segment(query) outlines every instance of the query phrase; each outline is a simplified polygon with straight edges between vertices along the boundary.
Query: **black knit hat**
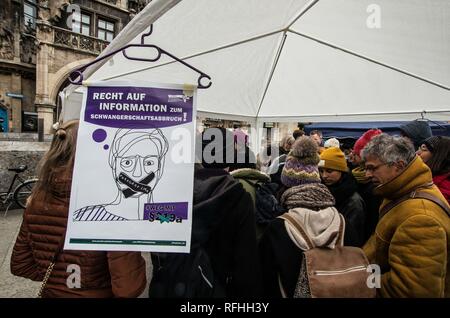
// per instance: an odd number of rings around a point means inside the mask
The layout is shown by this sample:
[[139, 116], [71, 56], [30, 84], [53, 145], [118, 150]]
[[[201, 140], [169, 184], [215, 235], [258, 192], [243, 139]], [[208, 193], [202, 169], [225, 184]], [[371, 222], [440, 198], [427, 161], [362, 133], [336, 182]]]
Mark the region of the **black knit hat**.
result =
[[403, 132], [404, 135], [411, 139], [416, 149], [422, 145], [426, 139], [432, 136], [432, 131], [427, 121], [416, 120], [400, 125], [399, 129]]
[[442, 139], [442, 136], [434, 136], [425, 140], [424, 143], [428, 149], [429, 151], [433, 153], [435, 151], [439, 144], [441, 139]]

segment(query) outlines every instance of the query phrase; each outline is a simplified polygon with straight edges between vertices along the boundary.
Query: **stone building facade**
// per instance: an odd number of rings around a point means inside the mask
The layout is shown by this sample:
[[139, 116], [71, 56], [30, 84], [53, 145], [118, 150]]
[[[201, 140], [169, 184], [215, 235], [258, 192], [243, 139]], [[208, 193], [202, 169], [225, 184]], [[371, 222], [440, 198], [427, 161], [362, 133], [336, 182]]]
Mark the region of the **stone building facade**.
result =
[[33, 131], [37, 130], [37, 118], [44, 118], [44, 132], [48, 133], [52, 124], [59, 114], [58, 93], [69, 83], [67, 77], [74, 70], [94, 59], [124, 27], [150, 0], [0, 0], [0, 123], [1, 131], [16, 132]]

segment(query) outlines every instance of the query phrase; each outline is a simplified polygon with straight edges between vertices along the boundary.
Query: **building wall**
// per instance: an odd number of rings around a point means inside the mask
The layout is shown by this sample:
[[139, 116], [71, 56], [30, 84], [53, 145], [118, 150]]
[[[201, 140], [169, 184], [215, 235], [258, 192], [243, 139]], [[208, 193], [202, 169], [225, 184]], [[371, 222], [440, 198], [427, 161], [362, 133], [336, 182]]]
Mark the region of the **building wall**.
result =
[[[3, 69], [0, 73], [0, 103], [6, 107], [8, 116], [9, 126], [8, 131], [16, 132], [20, 131], [22, 111], [35, 112], [34, 102], [35, 94], [35, 81], [32, 77], [32, 73], [28, 74], [23, 72], [18, 72], [11, 69], [7, 71]], [[7, 93], [14, 93], [23, 95], [22, 99], [7, 96]]]
[[22, 77], [21, 79], [22, 83], [22, 94], [24, 95], [24, 99], [22, 101], [22, 110], [26, 112], [36, 112], [36, 109], [34, 105], [34, 102], [36, 90], [36, 83], [35, 79], [31, 78]]
[[10, 106], [9, 102], [9, 98], [6, 96], [6, 92], [10, 91], [8, 90], [11, 85], [11, 74], [9, 73], [1, 73], [0, 71], [0, 101], [3, 101], [3, 105], [4, 104], [9, 107]]
[[[20, 132], [22, 124], [22, 111], [35, 111], [34, 105], [35, 85], [35, 72], [36, 40], [34, 36], [26, 34], [23, 22], [23, 9], [22, 0], [3, 0], [0, 9], [0, 102], [5, 105], [8, 113], [9, 123], [9, 131], [16, 132]], [[23, 98], [14, 98], [6, 96], [6, 93], [13, 93], [23, 95]]]
[[[74, 0], [73, 3], [80, 5], [81, 8], [95, 14], [108, 18], [108, 17], [118, 22], [118, 29], [120, 30], [131, 20], [129, 11], [123, 9], [119, 6], [115, 6], [108, 4], [105, 0], [104, 2], [100, 1], [84, 0]], [[120, 0], [116, 2], [120, 5]]]
[[[31, 112], [39, 112], [41, 117], [47, 122], [43, 124], [48, 128], [53, 122], [56, 111], [56, 99], [57, 93], [67, 76], [72, 70], [93, 59], [106, 47], [107, 43], [96, 39], [96, 31], [89, 37], [82, 39], [70, 30], [66, 24], [69, 13], [65, 11], [68, 4], [79, 5], [82, 11], [88, 12], [93, 18], [93, 27], [96, 28], [96, 17], [101, 17], [115, 22], [115, 36], [135, 16], [136, 12], [128, 8], [135, 8], [137, 12], [144, 7], [150, 0], [68, 0], [36, 1], [40, 4], [37, 14], [37, 22], [44, 21], [41, 34], [38, 26], [35, 31], [24, 26], [23, 9], [23, 0], [0, 0], [0, 103], [6, 106], [10, 123], [10, 132], [20, 132], [22, 125], [22, 111]], [[67, 45], [56, 44], [56, 30], [59, 30], [59, 35], [64, 33], [69, 34]], [[76, 42], [80, 43], [86, 41], [95, 42], [95, 48], [87, 47], [80, 49], [80, 45], [71, 45]], [[12, 92], [24, 95], [23, 99], [5, 97], [6, 92]]]
[[76, 61], [83, 60], [87, 58], [95, 58], [95, 55], [78, 52], [68, 49], [53, 47], [50, 50], [51, 54], [51, 58], [49, 62], [49, 73], [54, 74], [71, 62]]
[[[6, 98], [6, 93], [11, 84], [11, 75], [6, 73], [0, 73], [0, 102], [2, 106], [6, 108], [6, 114], [8, 118], [8, 123], [10, 122], [11, 118], [11, 105], [7, 96]], [[1, 114], [3, 115], [4, 113], [2, 110]], [[8, 130], [9, 132], [9, 128], [8, 126]]]
[[[70, 72], [95, 58], [109, 43], [97, 38], [97, 22], [99, 18], [114, 22], [115, 37], [120, 31], [133, 17], [134, 13], [125, 9], [128, 1], [118, 0], [99, 1], [89, 0], [72, 0], [73, 5], [78, 5], [82, 13], [90, 15], [90, 36], [73, 32], [66, 24], [70, 13], [62, 9], [57, 16], [52, 10], [40, 14], [48, 19], [38, 23], [37, 37], [40, 42], [37, 59], [37, 86], [35, 103], [38, 109], [39, 117], [44, 119], [44, 132], [49, 132], [57, 113], [57, 94]], [[138, 0], [143, 5], [149, 1]], [[70, 70], [67, 65], [72, 66]]]

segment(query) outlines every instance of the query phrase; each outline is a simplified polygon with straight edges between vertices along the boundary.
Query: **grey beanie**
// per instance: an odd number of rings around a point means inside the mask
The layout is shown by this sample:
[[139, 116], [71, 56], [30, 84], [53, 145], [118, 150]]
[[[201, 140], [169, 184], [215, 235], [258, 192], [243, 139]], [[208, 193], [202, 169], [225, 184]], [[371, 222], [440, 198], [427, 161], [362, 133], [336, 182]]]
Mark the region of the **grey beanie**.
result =
[[416, 120], [400, 125], [400, 129], [406, 137], [411, 139], [416, 149], [420, 147], [424, 142], [427, 138], [432, 137], [432, 132], [428, 122], [420, 120]]

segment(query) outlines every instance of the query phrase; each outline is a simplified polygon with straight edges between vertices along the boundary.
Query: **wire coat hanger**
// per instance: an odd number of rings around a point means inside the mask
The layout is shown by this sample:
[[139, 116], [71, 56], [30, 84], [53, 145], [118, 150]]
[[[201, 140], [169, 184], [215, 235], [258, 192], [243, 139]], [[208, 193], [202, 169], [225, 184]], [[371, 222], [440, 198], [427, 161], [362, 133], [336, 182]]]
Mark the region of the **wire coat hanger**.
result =
[[[109, 57], [114, 55], [119, 52], [122, 52], [123, 56], [129, 60], [133, 60], [147, 62], [155, 62], [159, 60], [163, 54], [168, 56], [180, 63], [191, 69], [199, 74], [198, 83], [198, 89], [204, 89], [209, 88], [212, 84], [210, 76], [189, 64], [170, 53], [153, 44], [145, 44], [144, 41], [147, 36], [151, 35], [153, 29], [153, 25], [150, 25], [150, 30], [146, 33], [141, 36], [141, 44], [129, 44], [121, 48], [107, 54], [73, 71], [68, 77], [69, 81], [73, 84], [77, 85], [81, 85], [83, 81], [83, 71], [90, 66], [99, 62]], [[156, 57], [152, 58], [141, 58], [129, 56], [125, 50], [132, 47], [143, 47], [155, 49], [157, 53]], [[209, 81], [205, 86], [202, 82], [203, 79], [207, 79]]]
[[425, 117], [426, 113], [426, 112], [424, 109], [420, 114], [421, 118], [416, 119], [416, 121], [424, 121], [432, 123], [439, 127], [439, 130], [441, 130], [445, 131], [446, 129], [446, 128], [437, 122], [429, 119]]

